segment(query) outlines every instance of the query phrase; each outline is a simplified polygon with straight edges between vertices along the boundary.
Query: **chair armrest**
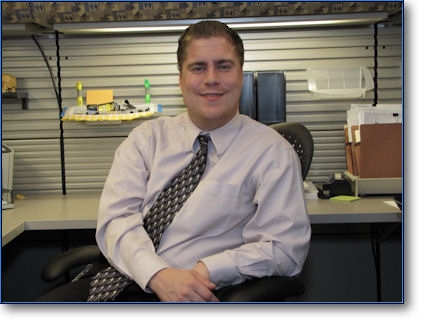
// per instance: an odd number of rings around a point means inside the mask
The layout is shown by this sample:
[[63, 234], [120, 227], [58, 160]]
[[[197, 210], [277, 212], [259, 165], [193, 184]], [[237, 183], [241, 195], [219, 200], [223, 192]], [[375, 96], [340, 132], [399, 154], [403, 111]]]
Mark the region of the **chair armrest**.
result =
[[69, 271], [78, 266], [86, 265], [86, 264], [101, 260], [103, 258], [104, 258], [97, 245], [89, 245], [72, 249], [61, 254], [57, 256], [48, 263], [44, 268], [41, 274], [41, 278], [46, 282], [50, 282], [55, 280]]
[[291, 297], [301, 295], [304, 293], [305, 289], [302, 283], [296, 277], [272, 276], [271, 277], [257, 278], [252, 279], [238, 285], [223, 288], [223, 290], [227, 290], [227, 292], [222, 292], [224, 297], [222, 301], [229, 302], [283, 302], [287, 297]]

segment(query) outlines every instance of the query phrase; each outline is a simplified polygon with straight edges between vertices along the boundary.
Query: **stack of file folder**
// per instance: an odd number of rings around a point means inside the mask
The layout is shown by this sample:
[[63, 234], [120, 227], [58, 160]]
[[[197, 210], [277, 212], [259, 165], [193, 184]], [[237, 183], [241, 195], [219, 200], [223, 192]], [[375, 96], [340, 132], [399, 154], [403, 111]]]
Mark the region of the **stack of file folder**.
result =
[[[347, 114], [347, 124], [345, 127], [345, 137], [347, 168], [347, 179], [354, 182], [367, 179], [366, 183], [371, 183], [374, 188], [371, 193], [401, 193], [402, 161], [402, 105], [379, 105], [375, 106], [353, 105]], [[395, 185], [387, 187], [387, 183], [392, 183]], [[354, 191], [360, 194], [357, 187]], [[393, 178], [398, 180], [393, 182]], [[365, 193], [368, 193], [365, 187]]]

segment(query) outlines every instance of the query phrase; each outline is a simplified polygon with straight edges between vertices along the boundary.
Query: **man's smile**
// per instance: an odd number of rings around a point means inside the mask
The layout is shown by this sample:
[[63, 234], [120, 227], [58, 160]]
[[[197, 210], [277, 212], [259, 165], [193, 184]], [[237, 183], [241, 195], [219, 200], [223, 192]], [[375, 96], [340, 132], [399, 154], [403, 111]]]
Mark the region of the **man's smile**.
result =
[[219, 99], [224, 95], [223, 93], [213, 92], [209, 93], [210, 92], [206, 93], [201, 93], [200, 96], [210, 101], [215, 101]]

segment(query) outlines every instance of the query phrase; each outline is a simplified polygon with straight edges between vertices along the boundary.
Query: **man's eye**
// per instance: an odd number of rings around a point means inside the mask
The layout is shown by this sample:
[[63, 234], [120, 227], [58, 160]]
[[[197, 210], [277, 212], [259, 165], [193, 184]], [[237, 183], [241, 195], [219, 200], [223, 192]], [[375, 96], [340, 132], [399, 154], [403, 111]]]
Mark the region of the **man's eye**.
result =
[[203, 66], [193, 66], [191, 69], [192, 72], [201, 72], [205, 70], [205, 67]]
[[232, 67], [228, 64], [223, 64], [225, 65], [220, 65], [219, 68], [220, 70], [225, 71], [232, 69], [230, 68]]

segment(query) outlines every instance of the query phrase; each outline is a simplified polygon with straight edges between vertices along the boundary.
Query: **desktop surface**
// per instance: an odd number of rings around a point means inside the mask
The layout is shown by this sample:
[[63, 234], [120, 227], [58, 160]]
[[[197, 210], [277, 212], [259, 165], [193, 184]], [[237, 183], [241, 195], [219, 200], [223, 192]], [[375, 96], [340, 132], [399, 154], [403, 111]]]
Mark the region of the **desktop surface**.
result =
[[[29, 230], [87, 229], [95, 229], [100, 193], [89, 193], [87, 194], [51, 195], [39, 195], [29, 196], [24, 199], [16, 199], [14, 209], [2, 210], [2, 246], [7, 244], [23, 232]], [[315, 200], [307, 200], [307, 207], [310, 218], [311, 224], [366, 223], [402, 222], [402, 213], [393, 203], [393, 197], [386, 196], [384, 197], [365, 197], [353, 202], [339, 202], [319, 199]]]

